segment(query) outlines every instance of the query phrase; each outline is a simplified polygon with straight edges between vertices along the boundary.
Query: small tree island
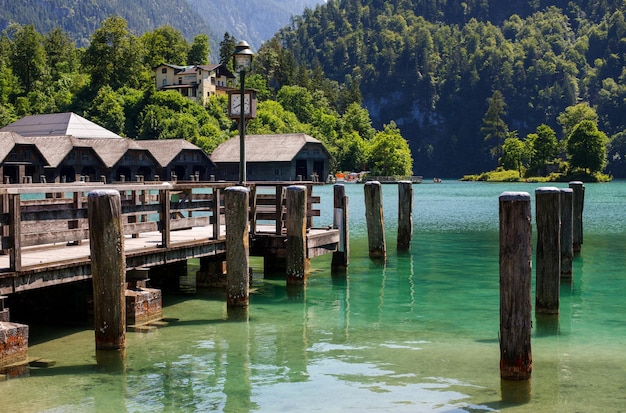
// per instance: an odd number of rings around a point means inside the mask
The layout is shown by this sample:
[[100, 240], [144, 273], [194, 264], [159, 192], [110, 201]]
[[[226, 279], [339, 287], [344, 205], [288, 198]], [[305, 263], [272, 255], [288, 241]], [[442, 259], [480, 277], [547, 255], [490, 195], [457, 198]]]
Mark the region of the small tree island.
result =
[[465, 175], [461, 180], [470, 181], [515, 182], [549, 182], [579, 180], [589, 182], [607, 182], [611, 180], [610, 175], [602, 173], [607, 161], [607, 146], [610, 140], [597, 126], [598, 117], [596, 111], [585, 102], [569, 107], [556, 118], [563, 129], [563, 138], [559, 141], [556, 133], [550, 126], [543, 124], [537, 127], [535, 133], [530, 133], [523, 139], [518, 138], [517, 131], [509, 131], [502, 118], [506, 113], [502, 96], [497, 90], [489, 100], [490, 105], [483, 119], [483, 126], [481, 130], [485, 135], [485, 140], [495, 142], [490, 154], [498, 161], [497, 169], [476, 175]]

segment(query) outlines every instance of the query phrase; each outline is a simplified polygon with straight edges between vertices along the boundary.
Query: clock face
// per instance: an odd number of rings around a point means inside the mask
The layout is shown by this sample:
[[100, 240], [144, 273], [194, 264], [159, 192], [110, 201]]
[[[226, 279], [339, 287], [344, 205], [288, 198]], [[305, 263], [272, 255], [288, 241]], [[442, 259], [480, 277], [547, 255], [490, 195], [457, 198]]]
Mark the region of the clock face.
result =
[[[230, 109], [231, 115], [241, 115], [241, 95], [232, 93], [231, 98], [231, 105]], [[244, 94], [243, 109], [243, 113], [247, 115], [250, 114], [251, 98], [250, 94]]]

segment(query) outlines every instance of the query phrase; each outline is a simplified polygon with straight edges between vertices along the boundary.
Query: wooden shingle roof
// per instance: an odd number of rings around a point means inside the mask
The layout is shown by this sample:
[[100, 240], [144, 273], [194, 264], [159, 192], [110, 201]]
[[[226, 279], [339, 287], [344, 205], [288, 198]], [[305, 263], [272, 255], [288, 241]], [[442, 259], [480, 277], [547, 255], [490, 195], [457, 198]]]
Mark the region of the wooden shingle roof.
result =
[[69, 136], [48, 136], [44, 137], [30, 136], [22, 136], [20, 139], [20, 143], [26, 143], [35, 145], [47, 163], [48, 166], [57, 167], [65, 159], [67, 155], [73, 148], [75, 139]]
[[[327, 150], [320, 141], [304, 133], [299, 133], [295, 134], [250, 135], [245, 136], [246, 162], [287, 162], [292, 160], [306, 144], [312, 143], [320, 145], [329, 158], [331, 157]], [[235, 137], [223, 143], [216, 148], [211, 155], [211, 160], [216, 163], [229, 162], [239, 162], [240, 155], [239, 150], [239, 137]]]
[[21, 137], [13, 132], [0, 132], [0, 162], [4, 160], [12, 150]]
[[[161, 166], [169, 165], [179, 154], [182, 150], [193, 150], [198, 151], [201, 149], [194, 144], [182, 139], [163, 139], [159, 140], [144, 140], [132, 141], [139, 148], [147, 149], [150, 153]], [[206, 156], [206, 155], [202, 150], [202, 154]], [[206, 160], [209, 160], [208, 155]]]

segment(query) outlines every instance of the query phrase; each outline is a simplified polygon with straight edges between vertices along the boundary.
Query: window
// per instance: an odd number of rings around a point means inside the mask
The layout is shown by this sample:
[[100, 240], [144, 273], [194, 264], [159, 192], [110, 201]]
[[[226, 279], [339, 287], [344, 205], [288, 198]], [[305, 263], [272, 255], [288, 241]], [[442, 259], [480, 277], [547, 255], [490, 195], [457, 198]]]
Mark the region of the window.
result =
[[179, 77], [178, 80], [178, 84], [182, 84], [182, 77]]
[[167, 68], [162, 68], [161, 71], [162, 74], [167, 74]]
[[167, 79], [163, 79], [162, 82], [162, 87], [168, 86], [167, 85]]

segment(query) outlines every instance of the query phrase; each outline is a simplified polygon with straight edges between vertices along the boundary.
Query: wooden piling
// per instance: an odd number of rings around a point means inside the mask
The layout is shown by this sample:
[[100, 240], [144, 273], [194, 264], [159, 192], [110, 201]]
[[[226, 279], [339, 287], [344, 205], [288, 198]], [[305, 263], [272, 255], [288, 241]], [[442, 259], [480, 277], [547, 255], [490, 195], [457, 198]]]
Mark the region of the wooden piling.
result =
[[88, 198], [88, 216], [90, 240], [91, 267], [94, 301], [94, 322], [96, 346], [96, 351], [103, 350], [111, 350], [124, 351], [126, 345], [125, 340], [126, 319], [125, 304], [125, 272], [126, 268], [123, 233], [121, 217], [121, 204], [119, 192], [114, 190], [97, 190], [89, 193]]
[[370, 258], [386, 258], [386, 247], [384, 227], [384, 219], [382, 205], [382, 196], [381, 183], [377, 181], [367, 181], [364, 186], [365, 210], [368, 239], [369, 254]]
[[531, 311], [532, 243], [532, 233], [530, 199], [530, 194], [523, 192], [504, 192], [499, 199], [500, 235], [500, 341], [500, 368], [501, 378], [507, 380], [530, 380], [532, 370], [531, 337], [532, 316]]
[[293, 185], [286, 187], [286, 209], [287, 213], [286, 224], [287, 235], [286, 244], [286, 259], [287, 285], [304, 285], [306, 282], [306, 278], [309, 261], [307, 257], [306, 242], [306, 234], [307, 188], [304, 186]]
[[573, 190], [570, 188], [562, 188], [560, 193], [561, 213], [561, 231], [560, 235], [561, 259], [561, 278], [570, 279], [572, 278], [572, 263], [574, 254], [573, 247]]
[[560, 190], [555, 187], [541, 187], [536, 189], [536, 222], [537, 228], [536, 275], [536, 312], [544, 314], [558, 314], [560, 297], [560, 278], [561, 272], [560, 265], [561, 259], [560, 236]]
[[580, 252], [583, 244], [583, 216], [584, 202], [585, 188], [583, 182], [579, 181], [569, 182], [569, 186], [573, 191], [573, 248], [574, 252]]
[[413, 222], [412, 218], [413, 204], [413, 187], [411, 181], [400, 181], [398, 184], [398, 223], [397, 246], [397, 250], [404, 251], [409, 250], [413, 232]]
[[249, 300], [249, 244], [248, 211], [249, 189], [241, 186], [235, 186], [224, 189], [225, 203], [226, 243], [227, 278], [226, 286], [227, 292], [227, 306], [232, 307], [247, 307]]
[[331, 267], [333, 269], [346, 269], [349, 264], [349, 238], [348, 215], [348, 198], [345, 194], [345, 184], [336, 184], [333, 186], [334, 198], [334, 204], [333, 227], [339, 230], [339, 244], [337, 248], [337, 251], [333, 252]]

